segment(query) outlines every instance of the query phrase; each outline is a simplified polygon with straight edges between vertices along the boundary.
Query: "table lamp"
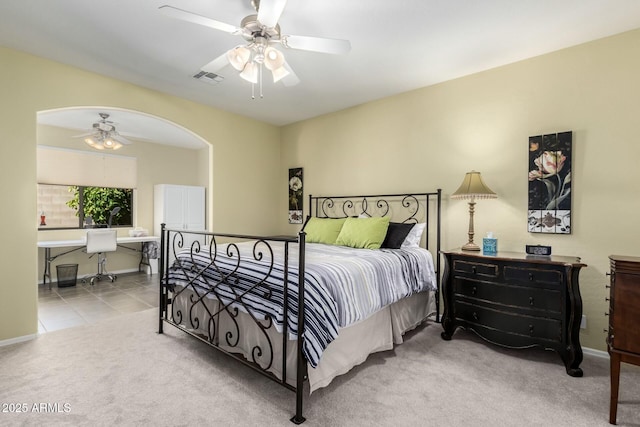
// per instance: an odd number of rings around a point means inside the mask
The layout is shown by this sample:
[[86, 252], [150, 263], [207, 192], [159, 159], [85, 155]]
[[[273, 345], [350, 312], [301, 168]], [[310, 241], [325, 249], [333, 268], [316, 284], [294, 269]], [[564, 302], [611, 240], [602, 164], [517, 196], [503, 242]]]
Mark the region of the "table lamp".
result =
[[469, 225], [468, 236], [469, 240], [462, 248], [462, 250], [471, 251], [479, 251], [480, 247], [473, 242], [474, 234], [474, 213], [475, 199], [480, 199], [497, 198], [496, 193], [489, 189], [483, 181], [479, 172], [471, 171], [466, 174], [462, 183], [458, 189], [451, 195], [451, 199], [469, 199]]

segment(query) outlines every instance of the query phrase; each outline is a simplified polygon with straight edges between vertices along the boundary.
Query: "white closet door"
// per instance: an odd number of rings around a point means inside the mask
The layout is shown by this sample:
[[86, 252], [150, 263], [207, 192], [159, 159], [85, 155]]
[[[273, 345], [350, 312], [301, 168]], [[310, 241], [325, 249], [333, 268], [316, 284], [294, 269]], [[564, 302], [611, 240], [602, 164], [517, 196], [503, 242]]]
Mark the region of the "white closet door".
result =
[[[178, 230], [192, 230], [201, 231], [205, 230], [205, 187], [200, 187], [163, 184], [157, 184], [154, 189], [154, 228], [156, 235], [160, 235], [161, 224], [165, 223], [167, 228]], [[206, 242], [202, 235], [182, 235], [182, 249], [189, 249], [193, 247], [197, 240], [202, 246]], [[171, 251], [181, 249], [173, 244], [180, 240], [175, 240], [169, 243]], [[172, 251], [168, 260], [170, 265], [175, 260]], [[179, 238], [177, 234], [173, 238]]]
[[163, 217], [167, 228], [185, 229], [185, 221], [184, 214], [187, 198], [183, 187], [179, 186], [173, 186], [169, 185], [164, 187], [164, 201], [163, 206], [164, 212]]
[[205, 192], [203, 187], [186, 187], [184, 192], [185, 200], [184, 206], [185, 208], [184, 214], [185, 228], [189, 230], [194, 230], [203, 231], [205, 228]]

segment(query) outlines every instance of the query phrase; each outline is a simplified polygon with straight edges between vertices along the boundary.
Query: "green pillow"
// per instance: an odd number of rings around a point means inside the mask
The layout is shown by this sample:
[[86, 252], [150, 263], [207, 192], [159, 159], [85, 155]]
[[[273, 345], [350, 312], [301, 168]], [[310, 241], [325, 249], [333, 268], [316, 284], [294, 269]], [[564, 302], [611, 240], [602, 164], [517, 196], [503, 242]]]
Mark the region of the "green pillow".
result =
[[314, 243], [335, 244], [337, 238], [345, 221], [345, 218], [336, 219], [330, 218], [323, 218], [311, 217], [304, 228], [306, 235], [305, 241], [309, 243]]
[[385, 238], [389, 224], [389, 217], [372, 217], [368, 218], [347, 218], [335, 243], [337, 245], [346, 246], [356, 248], [379, 249]]

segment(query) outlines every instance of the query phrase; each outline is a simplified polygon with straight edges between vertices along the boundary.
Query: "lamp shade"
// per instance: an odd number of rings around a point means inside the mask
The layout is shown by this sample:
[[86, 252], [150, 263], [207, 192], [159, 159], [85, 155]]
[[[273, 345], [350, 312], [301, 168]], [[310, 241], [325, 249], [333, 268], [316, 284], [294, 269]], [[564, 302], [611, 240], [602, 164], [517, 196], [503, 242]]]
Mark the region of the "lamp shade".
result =
[[480, 199], [497, 198], [496, 193], [489, 189], [482, 179], [480, 172], [472, 171], [466, 174], [462, 183], [458, 189], [451, 195], [451, 199]]
[[99, 147], [97, 142], [94, 137], [88, 137], [84, 139], [84, 142], [91, 147], [98, 149], [102, 149], [104, 147]]
[[244, 68], [242, 72], [239, 74], [241, 78], [255, 84], [258, 82], [258, 65], [254, 62], [249, 62]]
[[107, 137], [103, 142], [104, 147], [109, 149], [116, 150], [122, 147], [122, 144], [116, 140], [110, 137]]
[[251, 51], [244, 46], [239, 46], [232, 49], [227, 52], [227, 58], [232, 66], [238, 71], [242, 71], [245, 67], [250, 58]]
[[273, 79], [274, 84], [291, 73], [283, 66], [279, 67], [279, 68], [272, 70], [273, 78]]
[[272, 47], [267, 47], [265, 50], [265, 54], [264, 63], [267, 69], [271, 70], [275, 70], [283, 66], [284, 62], [284, 55], [278, 50]]

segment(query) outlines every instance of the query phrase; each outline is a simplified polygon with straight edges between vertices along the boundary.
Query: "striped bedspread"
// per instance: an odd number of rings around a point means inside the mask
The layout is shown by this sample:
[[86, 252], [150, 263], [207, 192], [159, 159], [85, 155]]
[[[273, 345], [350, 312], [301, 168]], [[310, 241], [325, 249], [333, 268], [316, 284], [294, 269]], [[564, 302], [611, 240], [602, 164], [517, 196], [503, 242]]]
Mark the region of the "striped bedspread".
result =
[[[323, 351], [337, 336], [339, 329], [363, 320], [380, 309], [401, 299], [421, 291], [436, 289], [436, 278], [431, 254], [423, 248], [367, 250], [320, 244], [305, 244], [305, 323], [303, 352], [310, 365], [316, 367]], [[264, 243], [244, 242], [243, 243], [218, 246], [215, 257], [211, 257], [208, 251], [191, 254], [187, 251], [180, 253], [170, 270], [169, 283], [183, 285], [187, 282], [193, 282], [201, 294], [213, 289], [224, 304], [234, 301], [233, 305], [260, 318], [270, 316], [278, 330], [282, 331], [284, 314], [283, 306], [284, 242], [269, 242], [270, 251]], [[289, 244], [288, 299], [288, 331], [293, 337], [297, 333], [298, 293], [298, 244]], [[262, 258], [253, 254], [262, 252]]]

